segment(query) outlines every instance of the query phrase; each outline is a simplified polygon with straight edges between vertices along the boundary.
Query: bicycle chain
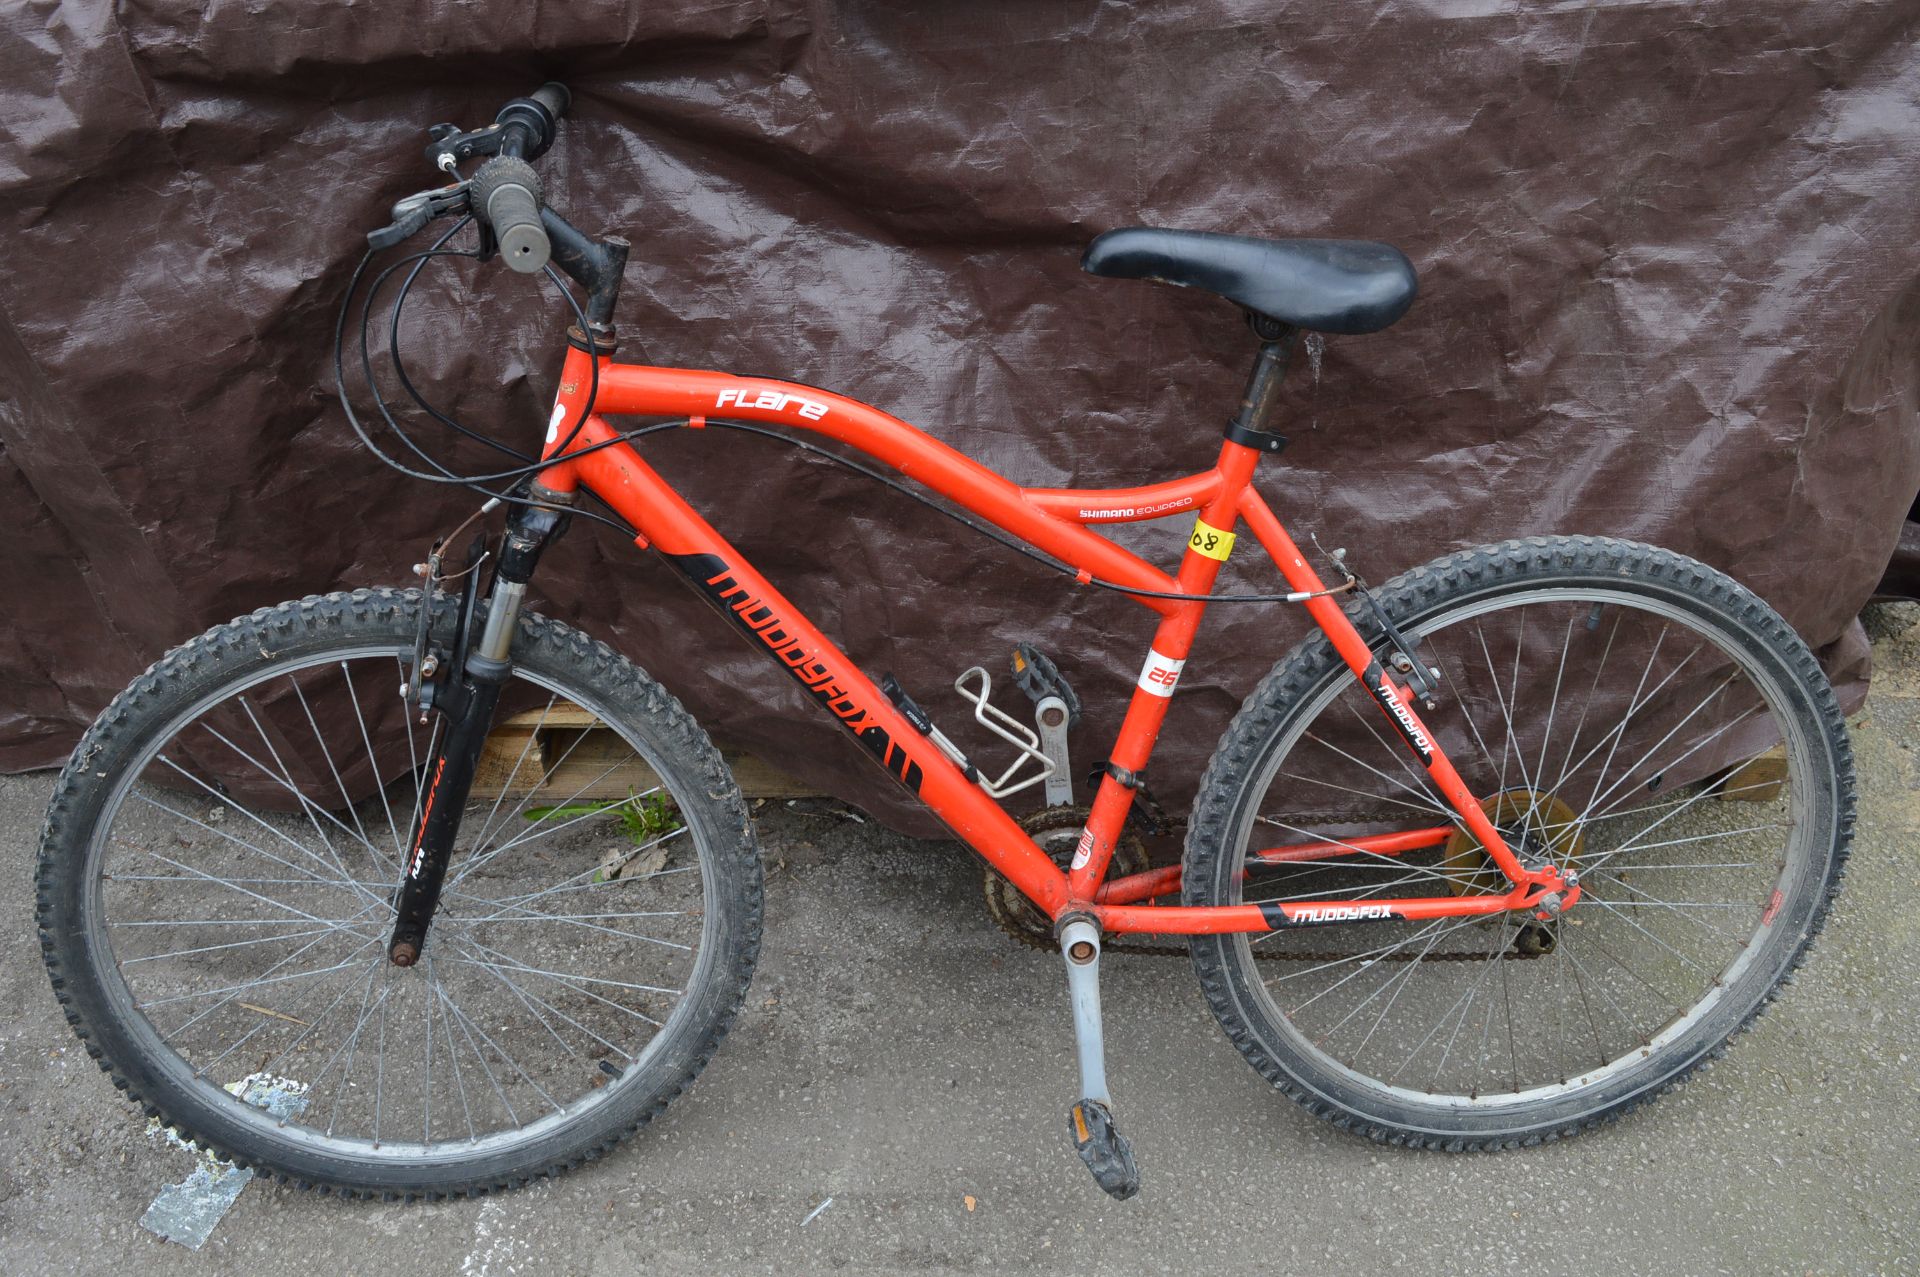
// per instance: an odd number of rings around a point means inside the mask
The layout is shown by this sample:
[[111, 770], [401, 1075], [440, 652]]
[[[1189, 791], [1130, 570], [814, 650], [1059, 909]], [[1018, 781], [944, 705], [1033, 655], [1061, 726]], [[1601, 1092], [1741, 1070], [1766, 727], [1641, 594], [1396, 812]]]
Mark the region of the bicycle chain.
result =
[[[1000, 903], [1011, 884], [990, 865], [985, 867], [985, 889], [989, 915], [1001, 930], [1026, 947], [1042, 952], [1059, 952], [1057, 941], [1025, 927]], [[1091, 813], [1087, 807], [1057, 806], [1034, 812], [1019, 821], [1022, 828], [1037, 840], [1046, 833], [1077, 833]], [[1102, 936], [1103, 950], [1144, 956], [1185, 957], [1189, 952], [1187, 946], [1136, 942], [1117, 935]], [[1364, 957], [1367, 951], [1319, 951], [1254, 954], [1258, 961], [1326, 963], [1346, 961]], [[1378, 956], [1374, 961], [1403, 963], [1424, 960], [1430, 962], [1483, 962], [1490, 956], [1479, 952], [1451, 952], [1438, 954], [1410, 954], [1390, 953]], [[1552, 946], [1538, 952], [1523, 952], [1514, 947], [1500, 954], [1502, 961], [1529, 961], [1551, 954]], [[1116, 851], [1116, 859], [1126, 852], [1137, 851], [1144, 861], [1144, 850], [1134, 836], [1130, 846]], [[1052, 854], [1058, 862], [1065, 850]]]

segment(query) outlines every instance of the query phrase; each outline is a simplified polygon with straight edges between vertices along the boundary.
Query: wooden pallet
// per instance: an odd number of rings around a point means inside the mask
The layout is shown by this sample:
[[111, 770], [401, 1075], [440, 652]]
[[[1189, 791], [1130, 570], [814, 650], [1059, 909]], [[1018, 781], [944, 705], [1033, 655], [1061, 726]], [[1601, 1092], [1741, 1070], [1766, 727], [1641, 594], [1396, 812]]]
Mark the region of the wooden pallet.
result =
[[[514, 798], [547, 799], [556, 803], [618, 800], [657, 787], [659, 778], [598, 717], [569, 702], [557, 702], [550, 708], [522, 712], [497, 724], [488, 737], [476, 769], [472, 794], [493, 799], [504, 792]], [[821, 793], [743, 751], [722, 749], [722, 755], [748, 797], [806, 797]]]
[[1720, 801], [1772, 802], [1780, 797], [1787, 774], [1787, 763], [1784, 744], [1767, 751], [1730, 770], [1720, 781]]

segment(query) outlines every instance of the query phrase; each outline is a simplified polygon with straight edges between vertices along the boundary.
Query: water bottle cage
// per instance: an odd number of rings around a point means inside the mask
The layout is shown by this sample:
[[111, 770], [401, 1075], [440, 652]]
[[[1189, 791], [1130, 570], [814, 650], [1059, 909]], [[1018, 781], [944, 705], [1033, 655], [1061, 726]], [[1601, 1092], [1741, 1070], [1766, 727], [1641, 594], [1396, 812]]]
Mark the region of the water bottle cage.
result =
[[[991, 677], [983, 667], [975, 666], [966, 670], [955, 680], [954, 689], [975, 705], [975, 721], [1020, 751], [1011, 764], [994, 780], [977, 777], [978, 783], [992, 798], [1001, 799], [1047, 780], [1056, 770], [1054, 761], [1042, 747], [1041, 739], [1035, 730], [990, 703]], [[1030, 768], [1030, 774], [1021, 774]]]
[[[1043, 749], [1038, 733], [990, 703], [991, 677], [984, 668], [977, 666], [965, 670], [955, 681], [954, 689], [975, 706], [974, 720], [1021, 752], [998, 777], [990, 779], [974, 765], [957, 745], [933, 724], [931, 718], [910, 698], [892, 674], [885, 674], [880, 687], [914, 728], [936, 745], [966, 776], [997, 800], [1043, 782], [1055, 772], [1055, 765]], [[1022, 774], [1031, 767], [1031, 774]]]

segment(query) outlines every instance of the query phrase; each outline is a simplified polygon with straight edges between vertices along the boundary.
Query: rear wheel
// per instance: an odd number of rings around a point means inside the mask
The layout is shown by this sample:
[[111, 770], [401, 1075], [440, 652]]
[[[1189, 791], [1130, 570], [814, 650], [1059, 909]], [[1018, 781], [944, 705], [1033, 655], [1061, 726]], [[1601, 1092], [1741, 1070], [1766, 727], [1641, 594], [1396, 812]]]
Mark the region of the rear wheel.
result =
[[[75, 751], [51, 802], [37, 878], [42, 945], [54, 985], [78, 1033], [120, 1086], [195, 1139], [237, 1162], [345, 1193], [431, 1196], [488, 1191], [591, 1159], [655, 1114], [699, 1072], [739, 1007], [759, 948], [762, 871], [742, 798], [706, 735], [659, 685], [604, 645], [538, 615], [522, 618], [495, 737], [463, 819], [439, 908], [418, 963], [401, 969], [385, 959], [396, 885], [440, 719], [421, 725], [397, 695], [411, 654], [418, 593], [366, 591], [291, 602], [224, 625], [168, 654], [109, 706]], [[435, 622], [443, 636], [454, 619], [443, 598]]]
[[[1731, 579], [1683, 556], [1627, 542], [1556, 537], [1474, 549], [1405, 574], [1379, 592], [1380, 601], [1441, 675], [1438, 705], [1421, 715], [1509, 845], [1579, 875], [1582, 897], [1565, 915], [1389, 920], [1194, 939], [1191, 956], [1211, 1007], [1232, 1041], [1265, 1077], [1316, 1113], [1381, 1140], [1453, 1149], [1539, 1143], [1616, 1116], [1666, 1089], [1714, 1054], [1769, 1001], [1822, 922], [1852, 833], [1855, 788], [1844, 720], [1812, 654], [1775, 612]], [[1510, 886], [1322, 636], [1278, 664], [1236, 716], [1202, 783], [1185, 855], [1185, 903], [1302, 902], [1487, 894]], [[1425, 829], [1410, 850], [1360, 838]]]

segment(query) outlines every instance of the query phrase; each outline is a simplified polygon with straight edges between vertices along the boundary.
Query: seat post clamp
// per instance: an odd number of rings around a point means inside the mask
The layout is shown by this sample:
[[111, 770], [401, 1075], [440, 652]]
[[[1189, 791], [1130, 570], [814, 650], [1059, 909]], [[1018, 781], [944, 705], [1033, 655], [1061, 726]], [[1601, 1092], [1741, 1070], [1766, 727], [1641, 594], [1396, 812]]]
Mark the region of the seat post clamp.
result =
[[1235, 443], [1269, 454], [1279, 454], [1289, 443], [1287, 437], [1276, 432], [1254, 429], [1245, 426], [1236, 418], [1228, 421], [1224, 431], [1225, 438]]

